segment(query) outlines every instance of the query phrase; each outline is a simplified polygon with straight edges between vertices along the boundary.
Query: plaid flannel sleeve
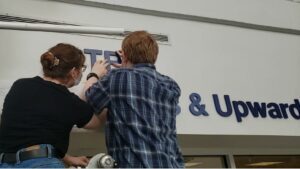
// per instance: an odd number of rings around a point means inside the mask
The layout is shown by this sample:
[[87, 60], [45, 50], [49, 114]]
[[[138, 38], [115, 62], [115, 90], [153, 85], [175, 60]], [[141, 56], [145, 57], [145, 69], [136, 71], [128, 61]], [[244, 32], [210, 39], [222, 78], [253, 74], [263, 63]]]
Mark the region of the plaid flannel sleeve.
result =
[[109, 76], [104, 76], [88, 89], [85, 94], [87, 99], [87, 101], [93, 108], [96, 113], [96, 114], [100, 113], [103, 109], [104, 108], [108, 107], [109, 104], [111, 99], [109, 93], [110, 89], [109, 84]]

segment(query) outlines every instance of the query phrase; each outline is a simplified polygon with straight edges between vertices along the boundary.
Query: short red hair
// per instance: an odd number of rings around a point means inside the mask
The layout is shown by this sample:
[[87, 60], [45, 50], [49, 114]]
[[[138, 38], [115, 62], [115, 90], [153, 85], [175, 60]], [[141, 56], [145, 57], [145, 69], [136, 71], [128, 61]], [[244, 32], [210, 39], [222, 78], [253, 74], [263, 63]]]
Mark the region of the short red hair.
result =
[[148, 32], [144, 31], [135, 31], [126, 36], [122, 43], [122, 49], [127, 58], [130, 62], [134, 64], [143, 63], [149, 63], [153, 64], [156, 62], [159, 50], [158, 45], [156, 41]]

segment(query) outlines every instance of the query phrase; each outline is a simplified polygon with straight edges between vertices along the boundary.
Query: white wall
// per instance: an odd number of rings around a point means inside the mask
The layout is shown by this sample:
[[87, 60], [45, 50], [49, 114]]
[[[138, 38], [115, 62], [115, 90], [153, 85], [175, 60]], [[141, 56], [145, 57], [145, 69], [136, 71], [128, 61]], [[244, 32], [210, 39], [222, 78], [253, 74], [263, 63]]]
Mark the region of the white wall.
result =
[[220, 0], [189, 0], [187, 1], [181, 0], [115, 0], [86, 0], [88, 1], [97, 2], [101, 2], [111, 4], [120, 5], [153, 10], [177, 13], [200, 16], [238, 21], [271, 26], [280, 27], [300, 29], [300, 5], [299, 1], [295, 1], [299, 3], [297, 3], [286, 0]]
[[[300, 5], [299, 1], [285, 0], [228, 0], [224, 1], [220, 0], [163, 0], [165, 1], [157, 0], [85, 0], [87, 1], [105, 3], [152, 10], [199, 16], [222, 19], [244, 22], [263, 25], [287, 28], [296, 29], [300, 30]], [[65, 6], [60, 3], [50, 2], [52, 0], [27, 0], [21, 4], [19, 0], [0, 0], [0, 13], [17, 14], [28, 16], [31, 16], [43, 18], [43, 16], [50, 19], [59, 20], [63, 20], [68, 17], [68, 21], [82, 21], [81, 14], [85, 15], [86, 11], [82, 13], [78, 11], [76, 16], [69, 17], [75, 11], [69, 11], [77, 7], [72, 8], [72, 5], [67, 5], [69, 10], [65, 10]], [[99, 20], [108, 18], [97, 15]], [[82, 22], [93, 24], [87, 20], [87, 22]], [[96, 10], [90, 8], [88, 10]], [[104, 13], [107, 11], [103, 9]]]
[[[29, 0], [25, 2], [14, 0], [2, 0], [0, 4], [0, 12], [40, 18], [92, 25], [112, 27], [121, 27], [134, 30], [143, 29], [156, 33], [169, 34], [171, 45], [160, 45], [160, 53], [157, 64], [158, 70], [173, 77], [178, 82], [182, 89], [182, 95], [180, 102], [182, 112], [178, 117], [178, 133], [185, 134], [232, 135], [281, 135], [300, 136], [300, 122], [290, 117], [288, 119], [254, 118], [250, 115], [238, 124], [234, 115], [227, 118], [219, 116], [215, 110], [212, 99], [212, 94], [217, 94], [221, 97], [225, 94], [229, 94], [233, 100], [284, 103], [292, 104], [294, 99], [299, 98], [300, 94], [300, 66], [300, 36], [259, 31], [219, 25], [141, 15], [95, 8], [48, 1]], [[4, 83], [23, 77], [33, 76], [40, 73], [39, 56], [48, 48], [59, 42], [66, 42], [74, 44], [81, 48], [91, 48], [103, 50], [115, 50], [120, 48], [121, 40], [115, 39], [107, 39], [67, 34], [17, 31], [0, 30], [0, 59], [0, 80]], [[190, 100], [189, 95], [193, 92], [201, 93], [202, 101], [210, 115], [206, 117], [202, 116], [193, 116], [189, 111]], [[293, 11], [291, 6], [284, 7], [291, 2], [275, 0], [274, 2], [288, 13], [272, 13], [279, 17], [291, 17], [289, 11]], [[263, 21], [264, 15], [240, 15], [244, 18], [256, 18], [258, 23]], [[247, 1], [255, 9], [263, 2], [253, 1]], [[300, 25], [297, 21], [282, 25], [292, 27]], [[226, 9], [234, 11], [237, 7], [228, 5]], [[197, 1], [200, 12], [203, 1]], [[212, 7], [207, 11], [215, 11]], [[261, 9], [266, 9], [266, 5]], [[296, 16], [297, 12], [292, 15]]]

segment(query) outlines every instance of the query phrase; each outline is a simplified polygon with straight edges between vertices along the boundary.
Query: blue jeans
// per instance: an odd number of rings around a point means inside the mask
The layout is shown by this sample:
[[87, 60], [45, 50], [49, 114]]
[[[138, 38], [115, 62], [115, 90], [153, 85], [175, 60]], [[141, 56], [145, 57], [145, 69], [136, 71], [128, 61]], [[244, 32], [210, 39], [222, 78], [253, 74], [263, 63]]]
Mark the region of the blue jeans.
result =
[[[1, 163], [3, 161], [0, 161], [0, 169], [1, 168], [65, 168], [64, 164], [63, 163], [60, 159], [51, 157], [49, 156], [50, 157], [42, 158], [36, 158], [23, 161], [19, 161], [19, 162], [11, 164], [12, 163]], [[42, 144], [41, 147], [53, 147], [50, 145], [46, 144]], [[22, 152], [25, 150], [23, 149], [22, 149], [17, 152], [18, 155], [18, 152]], [[2, 160], [1, 157], [0, 160]]]

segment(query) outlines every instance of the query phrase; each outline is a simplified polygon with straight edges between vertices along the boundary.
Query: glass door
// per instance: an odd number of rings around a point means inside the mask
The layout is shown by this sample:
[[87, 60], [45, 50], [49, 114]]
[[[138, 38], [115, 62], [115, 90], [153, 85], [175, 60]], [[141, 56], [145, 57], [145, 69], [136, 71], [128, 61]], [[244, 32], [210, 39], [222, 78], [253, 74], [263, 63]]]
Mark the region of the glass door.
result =
[[236, 168], [300, 168], [300, 155], [235, 155], [234, 158], [236, 166]]
[[185, 168], [227, 168], [228, 166], [225, 159], [225, 156], [184, 156], [185, 166]]

